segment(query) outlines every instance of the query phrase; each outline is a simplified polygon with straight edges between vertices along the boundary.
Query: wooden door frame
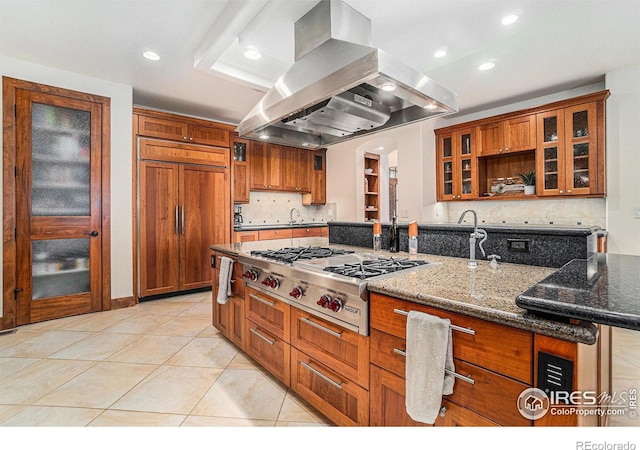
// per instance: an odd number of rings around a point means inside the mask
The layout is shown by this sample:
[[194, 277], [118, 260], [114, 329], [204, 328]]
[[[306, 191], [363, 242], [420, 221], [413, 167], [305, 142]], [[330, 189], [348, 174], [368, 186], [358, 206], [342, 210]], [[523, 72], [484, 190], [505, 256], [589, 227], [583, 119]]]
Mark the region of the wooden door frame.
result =
[[111, 113], [110, 106], [110, 98], [7, 77], [3, 77], [3, 226], [3, 310], [0, 319], [0, 331], [16, 327], [16, 302], [13, 297], [16, 288], [17, 270], [15, 231], [17, 227], [16, 218], [16, 185], [15, 181], [17, 133], [16, 120], [16, 92], [21, 89], [96, 103], [102, 107], [101, 136], [101, 220], [101, 277], [102, 281], [101, 298], [101, 310], [111, 309], [110, 206], [110, 139], [111, 135], [110, 122]]

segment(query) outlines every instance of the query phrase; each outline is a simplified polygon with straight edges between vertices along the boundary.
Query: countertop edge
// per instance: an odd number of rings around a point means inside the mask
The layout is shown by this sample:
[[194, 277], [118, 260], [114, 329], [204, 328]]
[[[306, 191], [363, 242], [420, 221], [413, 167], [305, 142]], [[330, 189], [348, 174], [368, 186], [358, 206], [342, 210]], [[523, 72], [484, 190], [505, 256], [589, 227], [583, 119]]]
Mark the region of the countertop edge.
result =
[[238, 232], [247, 231], [269, 230], [274, 229], [283, 229], [306, 228], [315, 228], [328, 227], [328, 224], [325, 222], [314, 222], [312, 223], [301, 223], [289, 225], [290, 224], [263, 224], [247, 225], [239, 227], [234, 226], [234, 231]]

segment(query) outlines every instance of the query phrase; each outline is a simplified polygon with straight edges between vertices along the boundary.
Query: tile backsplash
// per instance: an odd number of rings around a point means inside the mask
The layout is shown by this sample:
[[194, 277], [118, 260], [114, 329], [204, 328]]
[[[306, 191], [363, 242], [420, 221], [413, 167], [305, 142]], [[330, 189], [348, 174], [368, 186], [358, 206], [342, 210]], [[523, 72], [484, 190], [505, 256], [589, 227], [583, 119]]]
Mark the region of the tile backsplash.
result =
[[265, 224], [269, 225], [278, 224], [288, 224], [290, 219], [290, 212], [294, 207], [301, 213], [299, 217], [294, 211], [293, 218], [296, 222], [313, 223], [321, 223], [335, 220], [336, 210], [336, 203], [327, 203], [326, 205], [310, 206], [304, 206], [302, 203], [302, 195], [294, 193], [272, 192], [261, 192], [255, 191], [250, 193], [250, 200], [249, 204], [236, 205], [241, 207], [243, 220], [244, 225], [258, 225]]
[[[447, 212], [444, 216], [448, 223], [456, 223], [464, 210], [471, 209], [476, 211], [479, 223], [498, 224], [525, 224], [540, 225], [544, 224], [565, 225], [581, 225], [606, 227], [606, 200], [602, 198], [578, 198], [574, 199], [511, 201], [506, 200], [492, 201], [447, 202]], [[472, 216], [466, 216], [467, 221], [472, 220]]]

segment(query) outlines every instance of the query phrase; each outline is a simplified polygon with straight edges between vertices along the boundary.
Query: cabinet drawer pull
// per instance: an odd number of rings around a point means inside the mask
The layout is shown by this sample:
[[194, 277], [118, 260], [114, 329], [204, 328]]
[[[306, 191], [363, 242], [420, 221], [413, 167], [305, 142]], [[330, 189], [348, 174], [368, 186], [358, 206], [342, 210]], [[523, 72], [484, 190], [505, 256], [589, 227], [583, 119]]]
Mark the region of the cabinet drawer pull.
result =
[[342, 390], [342, 385], [341, 387], [342, 382], [337, 382], [331, 379], [317, 370], [310, 366], [311, 365], [300, 360], [300, 364], [307, 368], [310, 371], [329, 383], [335, 387]]
[[250, 297], [266, 305], [271, 307], [275, 307], [276, 303], [262, 298], [262, 297], [259, 296], [254, 294], [250, 294]]
[[[454, 325], [450, 325], [451, 329], [468, 334], [473, 335], [477, 334], [476, 333], [474, 329], [469, 328], [465, 328]], [[405, 316], [408, 316], [409, 313], [407, 311], [396, 309], [394, 307], [394, 313]]]
[[320, 330], [330, 334], [336, 337], [340, 338], [342, 337], [342, 333], [340, 332], [336, 332], [310, 320], [308, 318], [300, 317], [300, 320]]
[[250, 332], [269, 344], [270, 345], [274, 345], [275, 343], [275, 341], [273, 341], [267, 338], [258, 332], [256, 329], [250, 328]]
[[[471, 378], [471, 375], [465, 376], [459, 374], [455, 372], [445, 369], [445, 372], [457, 378], [467, 382], [473, 385], [476, 381]], [[401, 350], [394, 347], [393, 352], [402, 356], [406, 357], [406, 352], [405, 350]]]

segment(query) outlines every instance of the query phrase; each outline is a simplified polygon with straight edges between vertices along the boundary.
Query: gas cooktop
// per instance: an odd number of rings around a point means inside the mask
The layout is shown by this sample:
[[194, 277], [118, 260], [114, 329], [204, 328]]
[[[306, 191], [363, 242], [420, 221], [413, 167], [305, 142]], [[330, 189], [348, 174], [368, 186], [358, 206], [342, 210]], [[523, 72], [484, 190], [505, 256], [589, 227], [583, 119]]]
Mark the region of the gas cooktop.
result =
[[315, 246], [317, 247], [287, 247], [276, 250], [251, 251], [251, 255], [279, 262], [292, 263], [298, 260], [305, 260], [322, 258], [326, 258], [332, 256], [355, 253], [353, 251], [321, 247]]

